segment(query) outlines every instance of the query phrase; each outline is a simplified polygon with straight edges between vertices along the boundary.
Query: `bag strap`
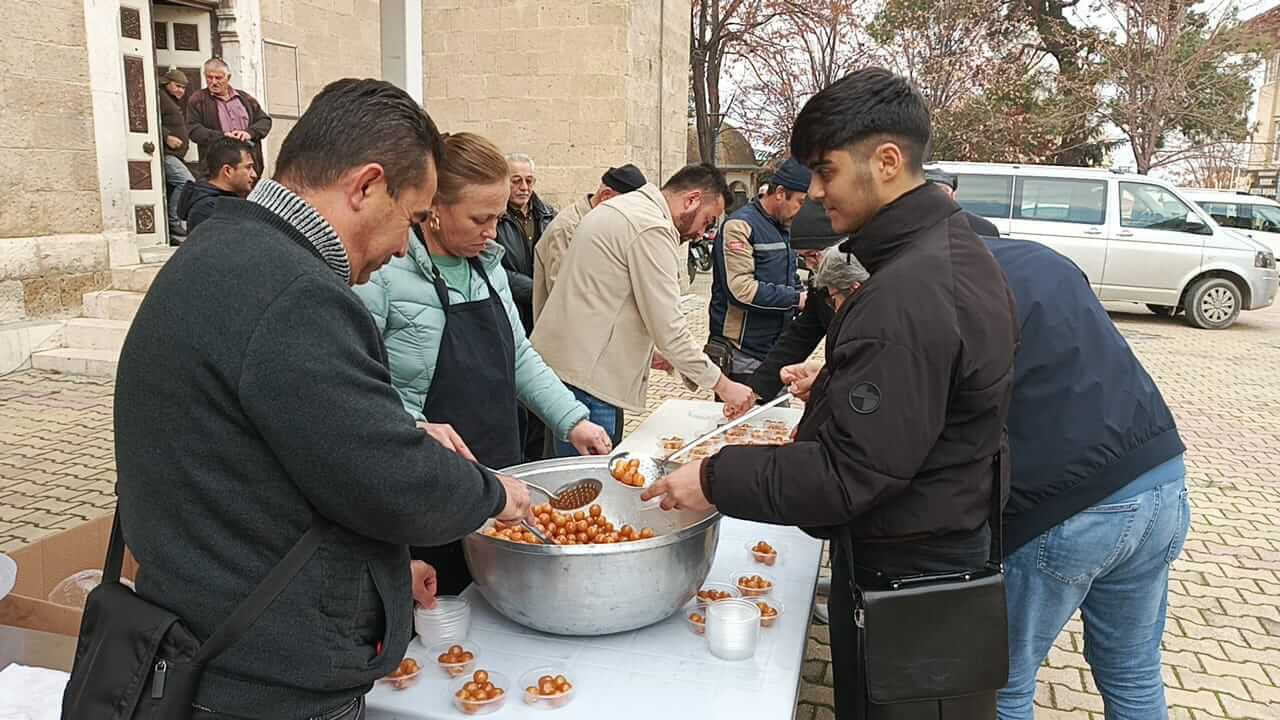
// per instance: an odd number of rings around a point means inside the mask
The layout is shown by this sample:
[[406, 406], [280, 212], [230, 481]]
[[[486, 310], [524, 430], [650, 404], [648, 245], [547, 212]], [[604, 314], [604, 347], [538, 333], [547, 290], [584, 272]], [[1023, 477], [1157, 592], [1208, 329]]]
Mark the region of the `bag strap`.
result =
[[193, 664], [202, 665], [218, 655], [238, 640], [287, 586], [316, 552], [332, 523], [314, 512], [311, 527], [262, 581], [236, 608], [231, 615], [200, 647], [193, 659]]
[[[1003, 430], [1000, 447], [992, 460], [992, 491], [990, 496], [989, 517], [988, 521], [991, 531], [991, 542], [987, 564], [987, 568], [999, 571], [1003, 569], [1003, 511], [1004, 459], [1008, 451]], [[849, 573], [851, 593], [857, 597], [856, 565], [854, 561], [852, 535], [847, 524], [839, 527], [836, 538], [847, 558]]]
[[[220, 654], [239, 639], [286, 587], [315, 553], [332, 524], [326, 519], [314, 513], [310, 528], [263, 580], [236, 608], [231, 615], [200, 647], [192, 662], [200, 666]], [[103, 583], [118, 582], [121, 576], [125, 547], [118, 506], [113, 517], [113, 523], [103, 573]]]
[[1000, 447], [993, 460], [993, 486], [989, 514], [989, 524], [991, 531], [991, 547], [987, 565], [993, 569], [1003, 571], [1003, 490], [1005, 482], [1005, 472], [1007, 467], [1005, 462], [1008, 451], [1007, 440], [1007, 431], [1002, 431]]
[[119, 582], [121, 576], [125, 546], [120, 525], [120, 518], [118, 506], [113, 515], [111, 533], [104, 565], [102, 583], [108, 583]]

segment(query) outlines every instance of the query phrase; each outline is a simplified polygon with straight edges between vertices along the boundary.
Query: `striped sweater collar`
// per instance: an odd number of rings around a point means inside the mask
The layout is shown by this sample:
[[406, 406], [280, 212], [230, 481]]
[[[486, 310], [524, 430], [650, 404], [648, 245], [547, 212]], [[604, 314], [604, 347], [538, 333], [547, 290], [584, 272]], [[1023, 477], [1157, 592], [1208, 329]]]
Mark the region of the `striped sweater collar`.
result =
[[345, 283], [350, 284], [351, 268], [346, 250], [333, 226], [301, 197], [274, 180], [261, 179], [247, 199], [278, 216], [294, 228], [308, 240], [328, 265]]

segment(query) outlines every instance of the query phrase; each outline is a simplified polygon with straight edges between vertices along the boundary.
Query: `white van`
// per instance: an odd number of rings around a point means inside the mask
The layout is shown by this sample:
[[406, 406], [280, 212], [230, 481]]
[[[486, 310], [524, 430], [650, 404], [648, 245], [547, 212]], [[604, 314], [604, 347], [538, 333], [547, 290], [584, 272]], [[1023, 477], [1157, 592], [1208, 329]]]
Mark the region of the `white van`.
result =
[[1146, 176], [1072, 167], [944, 162], [931, 165], [958, 176], [957, 200], [965, 209], [989, 219], [1004, 236], [1041, 242], [1069, 257], [1084, 271], [1100, 300], [1142, 303], [1158, 315], [1171, 316], [1183, 310], [1192, 325], [1210, 330], [1229, 327], [1243, 310], [1261, 309], [1274, 303], [1280, 281], [1273, 251], [1235, 230], [1224, 228], [1168, 183]]
[[1269, 247], [1280, 258], [1280, 203], [1267, 197], [1238, 192], [1192, 188], [1180, 188], [1182, 194], [1192, 200], [1221, 226], [1235, 229]]

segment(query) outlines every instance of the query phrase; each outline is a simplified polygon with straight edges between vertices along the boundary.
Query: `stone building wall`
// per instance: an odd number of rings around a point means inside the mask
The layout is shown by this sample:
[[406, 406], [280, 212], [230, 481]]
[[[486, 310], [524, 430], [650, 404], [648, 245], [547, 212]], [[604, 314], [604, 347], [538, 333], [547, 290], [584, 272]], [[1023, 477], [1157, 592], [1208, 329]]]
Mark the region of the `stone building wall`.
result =
[[[657, 34], [660, 3], [667, 3], [669, 37], [665, 41], [668, 80], [680, 76], [663, 109], [676, 120], [665, 122], [662, 136], [664, 172], [670, 174], [683, 155], [685, 90], [687, 83], [687, 0], [594, 0], [583, 3], [569, 0], [439, 0], [424, 4], [425, 106], [444, 131], [474, 131], [489, 137], [505, 152], [525, 152], [538, 164], [538, 194], [560, 208], [595, 188], [605, 167], [631, 161], [654, 180], [659, 173], [657, 114]], [[631, 77], [641, 70], [648, 74], [636, 81]]]
[[381, 77], [381, 14], [378, 0], [260, 0], [264, 44], [263, 59], [266, 107], [273, 117], [273, 127], [266, 146], [268, 171], [273, 168], [275, 156], [288, 133], [314, 96], [330, 82], [345, 77]]
[[650, 180], [660, 184], [685, 164], [684, 150], [687, 109], [689, 26], [689, 2], [685, 0], [643, 0], [624, 4], [628, 12], [628, 53], [631, 67], [627, 77], [627, 143], [631, 157], [645, 168]]
[[0, 0], [4, 40], [0, 41], [0, 189], [0, 288], [0, 322], [30, 318], [73, 315], [79, 312], [81, 293], [100, 288], [109, 280], [106, 244], [101, 235], [102, 223], [86, 46], [84, 6], [82, 0]]

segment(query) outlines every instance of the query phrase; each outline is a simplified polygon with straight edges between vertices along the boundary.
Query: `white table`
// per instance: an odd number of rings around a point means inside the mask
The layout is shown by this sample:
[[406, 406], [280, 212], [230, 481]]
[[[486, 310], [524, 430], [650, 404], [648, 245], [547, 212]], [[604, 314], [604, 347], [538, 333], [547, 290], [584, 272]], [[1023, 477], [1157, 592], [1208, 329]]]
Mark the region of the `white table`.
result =
[[[573, 702], [549, 716], [566, 719], [653, 720], [664, 717], [709, 720], [787, 719], [793, 715], [821, 553], [821, 542], [795, 529], [724, 518], [721, 523], [719, 544], [708, 581], [729, 582], [733, 574], [746, 570], [773, 576], [777, 582], [773, 596], [782, 602], [786, 610], [775, 626], [762, 630], [755, 657], [742, 662], [725, 662], [710, 655], [705, 638], [691, 633], [683, 613], [641, 630], [601, 637], [560, 637], [518, 626], [493, 610], [473, 588], [464, 593], [473, 605], [470, 638], [481, 645], [478, 667], [502, 672], [513, 686], [526, 671], [553, 662], [566, 665], [577, 692]], [[380, 682], [368, 696], [369, 720], [440, 720], [466, 717], [453, 706], [447, 677], [431, 665], [416, 686], [397, 692]], [[619, 447], [623, 450], [656, 454], [659, 437], [678, 433], [688, 440], [713, 426], [719, 417], [719, 404], [702, 401], [671, 400], [666, 402]], [[509, 687], [510, 698], [496, 716], [507, 718], [536, 718], [548, 711], [523, 703], [523, 688]], [[755, 564], [746, 546], [760, 540], [768, 541], [780, 554], [774, 567]], [[761, 417], [796, 422], [800, 411], [780, 407]], [[415, 639], [411, 652], [422, 648]]]

